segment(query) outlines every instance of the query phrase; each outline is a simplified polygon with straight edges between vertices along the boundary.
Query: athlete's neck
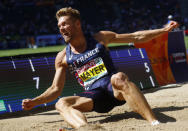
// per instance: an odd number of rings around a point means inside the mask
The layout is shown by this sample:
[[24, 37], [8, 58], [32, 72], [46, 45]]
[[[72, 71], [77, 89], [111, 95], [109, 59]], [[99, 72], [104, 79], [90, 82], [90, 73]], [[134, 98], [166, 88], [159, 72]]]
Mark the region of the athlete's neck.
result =
[[78, 36], [77, 39], [76, 39], [70, 43], [69, 42], [72, 52], [73, 52], [77, 54], [81, 53], [85, 51], [87, 47], [85, 36], [82, 34]]

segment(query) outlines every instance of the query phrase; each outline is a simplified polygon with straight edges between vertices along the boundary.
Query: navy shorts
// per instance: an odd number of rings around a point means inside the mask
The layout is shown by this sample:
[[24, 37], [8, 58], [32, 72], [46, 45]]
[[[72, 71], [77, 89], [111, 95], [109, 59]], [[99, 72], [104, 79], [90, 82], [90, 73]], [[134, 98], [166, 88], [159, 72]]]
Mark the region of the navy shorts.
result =
[[95, 111], [99, 113], [104, 113], [108, 112], [114, 108], [115, 106], [119, 106], [124, 104], [127, 102], [125, 101], [121, 101], [115, 98], [113, 92], [112, 86], [110, 82], [109, 83], [106, 87], [100, 87], [87, 91], [81, 93], [76, 96], [78, 96], [82, 97], [91, 98], [93, 100], [94, 104], [93, 111]]

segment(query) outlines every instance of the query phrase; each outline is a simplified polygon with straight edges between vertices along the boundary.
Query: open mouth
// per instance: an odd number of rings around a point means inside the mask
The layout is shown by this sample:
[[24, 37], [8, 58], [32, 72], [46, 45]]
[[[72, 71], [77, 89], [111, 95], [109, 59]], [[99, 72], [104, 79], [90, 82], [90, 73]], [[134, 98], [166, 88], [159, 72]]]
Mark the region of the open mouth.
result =
[[69, 33], [63, 33], [63, 37], [68, 37], [69, 35]]

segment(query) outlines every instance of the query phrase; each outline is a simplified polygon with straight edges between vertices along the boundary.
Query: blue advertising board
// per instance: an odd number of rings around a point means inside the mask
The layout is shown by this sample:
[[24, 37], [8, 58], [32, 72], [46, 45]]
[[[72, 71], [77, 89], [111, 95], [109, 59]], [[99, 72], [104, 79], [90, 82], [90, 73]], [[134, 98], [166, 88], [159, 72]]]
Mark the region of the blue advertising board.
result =
[[[55, 65], [55, 58], [57, 53], [52, 53], [50, 54], [45, 54], [22, 56], [8, 57], [0, 58], [0, 114], [15, 112], [23, 110], [21, 106], [22, 100], [26, 98], [33, 98], [39, 95], [45, 91], [51, 84], [54, 76], [55, 70], [54, 63]], [[151, 67], [150, 62], [147, 56], [145, 49], [128, 48], [123, 46], [118, 47], [113, 47], [110, 53], [114, 63], [118, 70], [123, 72], [127, 74], [131, 81], [132, 81], [141, 89], [145, 89], [158, 86], [158, 83], [157, 83]], [[67, 73], [65, 87], [60, 97], [68, 96], [73, 95], [84, 90], [77, 84], [77, 83], [71, 75]], [[39, 106], [47, 106], [55, 104], [57, 98], [55, 101], [41, 105]]]

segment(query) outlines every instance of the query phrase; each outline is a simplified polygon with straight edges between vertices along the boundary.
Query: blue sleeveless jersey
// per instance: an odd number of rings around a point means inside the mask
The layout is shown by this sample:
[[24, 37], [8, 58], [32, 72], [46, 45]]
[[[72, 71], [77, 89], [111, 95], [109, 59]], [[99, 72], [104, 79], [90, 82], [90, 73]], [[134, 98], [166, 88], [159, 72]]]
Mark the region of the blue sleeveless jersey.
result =
[[80, 85], [86, 89], [84, 90], [89, 90], [94, 89], [99, 87], [108, 85], [111, 77], [112, 75], [113, 74], [117, 72], [115, 68], [108, 50], [107, 50], [105, 46], [99, 43], [94, 43], [96, 44], [91, 43], [89, 44], [87, 44], [86, 50], [80, 54], [76, 54], [71, 51], [71, 48], [69, 44], [67, 45], [66, 50], [66, 57], [67, 63], [69, 67], [70, 72], [74, 75]]

